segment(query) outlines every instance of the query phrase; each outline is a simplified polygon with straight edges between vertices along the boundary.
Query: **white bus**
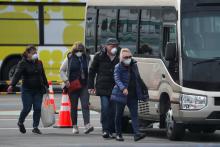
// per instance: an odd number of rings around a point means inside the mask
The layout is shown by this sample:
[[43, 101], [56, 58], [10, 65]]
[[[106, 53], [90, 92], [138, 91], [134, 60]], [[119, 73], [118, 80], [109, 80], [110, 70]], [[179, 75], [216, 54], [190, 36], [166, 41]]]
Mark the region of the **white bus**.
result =
[[[220, 54], [219, 48], [220, 32], [220, 0], [129, 0], [89, 0], [87, 4], [87, 12], [85, 38], [86, 47], [93, 53], [99, 50], [107, 38], [114, 37], [120, 41], [120, 47], [127, 47], [131, 49], [138, 64], [141, 76], [145, 82], [149, 89], [149, 94], [150, 98], [148, 102], [139, 102], [139, 115], [140, 119], [145, 120], [147, 124], [150, 122], [159, 122], [159, 126], [166, 129], [168, 138], [172, 140], [177, 140], [183, 137], [186, 129], [192, 132], [214, 133], [220, 126]], [[100, 104], [91, 102], [94, 107], [98, 109]]]

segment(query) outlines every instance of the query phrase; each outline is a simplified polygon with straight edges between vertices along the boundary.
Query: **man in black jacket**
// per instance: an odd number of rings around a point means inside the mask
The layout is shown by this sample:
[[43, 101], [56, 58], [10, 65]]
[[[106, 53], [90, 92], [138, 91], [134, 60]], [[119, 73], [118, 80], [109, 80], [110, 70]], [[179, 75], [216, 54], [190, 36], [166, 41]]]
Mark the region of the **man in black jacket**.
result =
[[[96, 53], [93, 60], [89, 70], [89, 92], [92, 93], [96, 93], [97, 96], [100, 96], [101, 102], [101, 120], [103, 132], [103, 138], [113, 138], [112, 134], [114, 131], [115, 126], [114, 123], [114, 118], [115, 112], [113, 103], [110, 101], [110, 97], [112, 92], [112, 90], [115, 84], [113, 75], [115, 66], [119, 61], [117, 48], [119, 44], [117, 40], [113, 38], [108, 38], [110, 39], [107, 39], [105, 47], [100, 51]], [[94, 80], [96, 76], [96, 81], [94, 85]]]

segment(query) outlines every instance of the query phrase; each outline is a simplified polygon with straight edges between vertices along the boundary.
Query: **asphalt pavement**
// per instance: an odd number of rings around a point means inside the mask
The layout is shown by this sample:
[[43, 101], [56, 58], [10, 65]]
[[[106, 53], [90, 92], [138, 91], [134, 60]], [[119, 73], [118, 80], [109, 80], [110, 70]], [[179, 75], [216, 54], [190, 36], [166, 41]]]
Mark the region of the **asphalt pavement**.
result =
[[[83, 134], [84, 127], [83, 122], [82, 113], [83, 112], [79, 111], [79, 118], [78, 122], [80, 129], [80, 133], [76, 135], [72, 134], [72, 128], [57, 128], [51, 127], [47, 128], [43, 128], [42, 123], [39, 127], [43, 134], [41, 135], [37, 135], [32, 133], [32, 112], [30, 113], [25, 122], [25, 125], [27, 130], [27, 134], [21, 134], [18, 129], [16, 124], [20, 111], [22, 107], [20, 97], [19, 95], [0, 95], [0, 147], [50, 147], [64, 147], [68, 146], [81, 147], [103, 147], [101, 146], [110, 147], [120, 146], [125, 147], [134, 147], [132, 146], [141, 147], [216, 147], [220, 146], [220, 131], [218, 131], [214, 134], [209, 135], [199, 134], [186, 133], [186, 137], [181, 141], [171, 141], [166, 138], [166, 134], [164, 130], [156, 129], [147, 129], [145, 132], [147, 136], [139, 142], [134, 142], [132, 134], [123, 134], [125, 141], [123, 142], [118, 142], [113, 139], [102, 139], [101, 134], [100, 113], [91, 110], [91, 123], [95, 128], [95, 130], [89, 134]], [[58, 111], [60, 107], [61, 96], [60, 94], [55, 94], [55, 100]], [[55, 119], [59, 119], [57, 114]], [[92, 97], [95, 99], [98, 97]]]

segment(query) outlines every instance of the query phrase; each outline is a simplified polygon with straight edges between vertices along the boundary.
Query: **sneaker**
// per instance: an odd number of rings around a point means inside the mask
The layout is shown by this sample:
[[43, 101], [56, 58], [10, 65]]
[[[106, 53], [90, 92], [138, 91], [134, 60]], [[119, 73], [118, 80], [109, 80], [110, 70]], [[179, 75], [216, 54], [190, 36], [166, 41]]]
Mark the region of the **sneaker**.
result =
[[38, 134], [42, 134], [42, 133], [38, 128], [34, 128], [32, 131], [33, 133]]
[[123, 135], [116, 135], [116, 140], [119, 141], [124, 141], [124, 140], [122, 136]]
[[87, 134], [93, 131], [94, 129], [94, 128], [91, 124], [87, 124], [85, 127], [84, 133]]
[[102, 135], [103, 138], [109, 138], [109, 133], [108, 133], [104, 131]]
[[26, 134], [26, 130], [25, 127], [23, 123], [19, 123], [19, 121], [17, 124], [19, 128], [19, 131], [24, 134], [25, 132]]
[[75, 124], [73, 127], [72, 133], [75, 134], [79, 134], [79, 131], [77, 126]]
[[146, 135], [142, 133], [137, 133], [139, 134], [135, 134], [134, 137], [134, 141], [138, 141], [144, 138]]

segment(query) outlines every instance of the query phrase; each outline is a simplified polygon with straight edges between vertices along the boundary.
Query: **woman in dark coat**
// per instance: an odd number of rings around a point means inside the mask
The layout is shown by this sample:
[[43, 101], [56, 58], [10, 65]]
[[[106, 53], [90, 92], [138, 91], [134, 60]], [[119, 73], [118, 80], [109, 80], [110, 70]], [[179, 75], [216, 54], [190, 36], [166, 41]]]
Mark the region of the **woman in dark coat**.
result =
[[129, 49], [125, 48], [124, 47], [121, 51], [120, 56], [120, 63], [119, 63], [115, 66], [114, 75], [115, 82], [116, 84], [113, 89], [111, 97], [111, 100], [115, 102], [116, 108], [115, 126], [116, 130], [116, 140], [119, 141], [123, 141], [122, 133], [121, 128], [122, 130], [122, 119], [125, 106], [127, 105], [129, 109], [132, 121], [132, 125], [134, 134], [134, 141], [138, 141], [144, 137], [144, 135], [139, 132], [138, 121], [138, 100], [146, 100], [146, 98], [143, 94], [141, 84], [140, 86], [141, 80], [137, 65], [135, 60], [132, 59], [132, 55]]
[[31, 110], [31, 109], [33, 105], [33, 128], [32, 132], [37, 134], [41, 134], [41, 132], [38, 128], [41, 115], [41, 107], [43, 96], [44, 92], [45, 93], [49, 86], [48, 85], [47, 79], [45, 74], [42, 62], [38, 59], [37, 49], [33, 46], [28, 46], [23, 54], [23, 58], [22, 59], [18, 64], [10, 85], [8, 88], [8, 92], [12, 92], [13, 89], [21, 78], [22, 80], [21, 95], [23, 106], [23, 108], [20, 114], [20, 116], [17, 124], [21, 133], [26, 133], [26, 130], [24, 124], [25, 119]]

